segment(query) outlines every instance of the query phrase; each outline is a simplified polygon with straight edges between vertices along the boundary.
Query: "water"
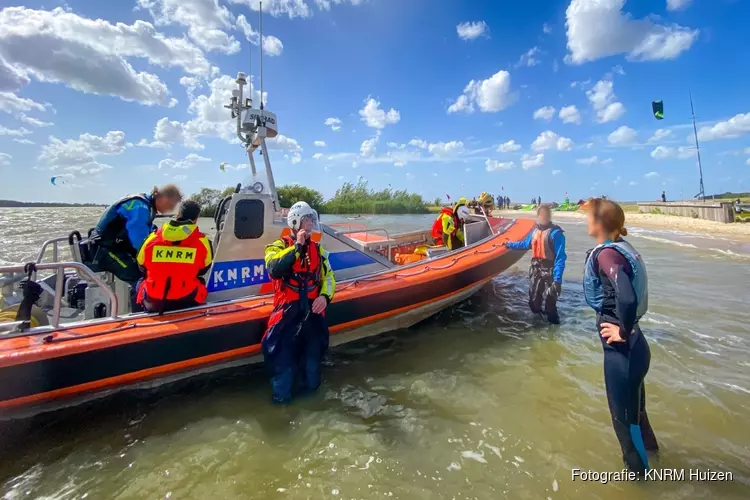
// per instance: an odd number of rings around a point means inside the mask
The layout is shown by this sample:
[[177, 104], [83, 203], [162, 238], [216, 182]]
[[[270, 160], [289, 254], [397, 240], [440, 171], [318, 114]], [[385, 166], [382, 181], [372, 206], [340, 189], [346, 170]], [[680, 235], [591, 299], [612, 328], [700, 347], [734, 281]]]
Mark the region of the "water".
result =
[[[530, 315], [525, 304], [527, 258], [469, 300], [413, 328], [337, 349], [331, 356], [322, 391], [287, 408], [272, 407], [264, 372], [251, 368], [233, 370], [149, 392], [129, 393], [0, 429], [0, 489], [5, 499], [288, 498], [521, 499], [750, 498], [750, 341], [747, 312], [750, 253], [742, 243], [670, 232], [634, 230], [631, 240], [646, 257], [651, 281], [651, 312], [641, 323], [652, 347], [652, 365], [647, 381], [649, 415], [663, 451], [653, 467], [733, 471], [732, 482], [585, 483], [571, 480], [571, 468], [613, 472], [622, 468], [604, 394], [601, 348], [593, 329], [593, 317], [579, 293], [584, 255], [590, 244], [580, 223], [562, 223], [568, 239], [569, 264], [560, 305], [563, 326], [549, 327]], [[48, 234], [64, 234], [70, 226], [89, 227], [98, 217], [98, 209], [24, 210], [0, 210], [0, 259], [12, 262], [32, 253]], [[432, 216], [377, 218], [354, 223], [410, 229], [429, 223]]]

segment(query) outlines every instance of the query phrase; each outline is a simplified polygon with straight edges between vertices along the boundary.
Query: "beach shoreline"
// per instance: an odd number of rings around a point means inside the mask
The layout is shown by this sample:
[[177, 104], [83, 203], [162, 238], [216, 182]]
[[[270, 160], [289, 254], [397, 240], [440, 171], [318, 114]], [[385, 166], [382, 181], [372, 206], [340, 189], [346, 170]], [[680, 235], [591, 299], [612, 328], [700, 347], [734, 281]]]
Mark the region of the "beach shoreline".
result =
[[[659, 214], [639, 213], [626, 213], [626, 228], [632, 227], [670, 231], [677, 231], [702, 235], [722, 236], [740, 242], [750, 242], [750, 224], [736, 223], [724, 223], [700, 219]], [[553, 212], [553, 220], [577, 220], [584, 221], [586, 217], [585, 212]], [[503, 210], [494, 212], [502, 217], [536, 217], [536, 211]]]

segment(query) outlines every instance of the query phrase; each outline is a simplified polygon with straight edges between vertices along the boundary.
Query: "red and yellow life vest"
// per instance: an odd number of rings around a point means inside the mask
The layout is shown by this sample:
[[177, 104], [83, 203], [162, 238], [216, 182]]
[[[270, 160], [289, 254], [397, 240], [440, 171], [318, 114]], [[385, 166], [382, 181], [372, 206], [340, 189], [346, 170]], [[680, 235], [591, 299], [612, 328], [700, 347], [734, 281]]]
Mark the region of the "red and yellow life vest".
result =
[[[292, 269], [294, 274], [290, 277], [273, 280], [274, 290], [274, 307], [299, 300], [301, 292], [305, 289], [308, 300], [312, 301], [319, 296], [321, 287], [320, 278], [322, 261], [318, 242], [310, 240], [307, 245], [306, 254], [295, 260]], [[288, 235], [281, 238], [287, 248], [295, 245], [295, 241]]]
[[446, 244], [443, 240], [443, 228], [442, 221], [444, 216], [449, 216], [453, 218], [455, 227], [459, 227], [460, 222], [454, 210], [450, 207], [443, 207], [440, 213], [433, 223], [431, 235], [433, 239], [435, 245], [440, 246]]
[[207, 297], [207, 290], [204, 284], [198, 279], [200, 271], [207, 267], [206, 262], [210, 262], [209, 250], [206, 243], [200, 240], [207, 238], [193, 225], [180, 226], [192, 231], [184, 239], [172, 240], [164, 238], [164, 227], [160, 228], [147, 239], [139, 253], [139, 264], [146, 269], [146, 276], [138, 291], [138, 303], [142, 302], [146, 297], [153, 300], [179, 300], [193, 295], [197, 303], [204, 303]]

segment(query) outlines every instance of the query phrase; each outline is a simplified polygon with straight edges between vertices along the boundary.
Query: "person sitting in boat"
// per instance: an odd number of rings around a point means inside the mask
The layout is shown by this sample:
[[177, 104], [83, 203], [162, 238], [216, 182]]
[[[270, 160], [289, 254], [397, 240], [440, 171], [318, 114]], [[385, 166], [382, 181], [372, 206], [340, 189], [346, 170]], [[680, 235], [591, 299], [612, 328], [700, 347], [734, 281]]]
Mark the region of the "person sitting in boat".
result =
[[464, 238], [463, 229], [464, 221], [469, 217], [470, 212], [467, 206], [466, 198], [462, 198], [452, 207], [444, 207], [433, 224], [432, 233], [433, 243], [438, 246], [444, 245], [450, 249], [461, 248], [464, 244]]
[[543, 316], [552, 324], [560, 324], [556, 303], [561, 291], [563, 275], [567, 256], [565, 249], [565, 237], [561, 228], [551, 222], [551, 209], [549, 205], [541, 205], [537, 211], [538, 216], [536, 229], [525, 239], [518, 242], [504, 242], [505, 246], [512, 250], [532, 250], [532, 257], [529, 275], [529, 305], [532, 312]]
[[328, 260], [328, 254], [313, 236], [313, 230], [320, 236], [317, 213], [305, 202], [297, 202], [289, 210], [287, 221], [292, 235], [284, 235], [265, 248], [265, 265], [274, 287], [274, 306], [262, 343], [264, 361], [270, 374], [273, 403], [288, 404], [296, 392], [314, 392], [321, 384], [321, 364], [329, 342], [329, 332], [324, 312], [334, 296], [336, 285], [335, 277]]
[[149, 312], [163, 312], [191, 307], [205, 303], [208, 294], [203, 277], [211, 265], [213, 257], [212, 247], [208, 238], [198, 229], [197, 222], [201, 209], [200, 205], [194, 201], [187, 201], [181, 204], [179, 215], [148, 236], [138, 252], [137, 262], [145, 271], [145, 278], [140, 281], [137, 288], [137, 303]]
[[96, 248], [93, 260], [93, 266], [96, 271], [108, 271], [121, 280], [130, 284], [133, 289], [142, 275], [136, 259], [137, 254], [142, 245], [153, 229], [153, 222], [157, 213], [171, 213], [182, 199], [182, 194], [177, 186], [169, 184], [159, 188], [155, 187], [150, 194], [134, 194], [121, 199], [109, 206], [99, 220], [90, 237], [91, 242]]

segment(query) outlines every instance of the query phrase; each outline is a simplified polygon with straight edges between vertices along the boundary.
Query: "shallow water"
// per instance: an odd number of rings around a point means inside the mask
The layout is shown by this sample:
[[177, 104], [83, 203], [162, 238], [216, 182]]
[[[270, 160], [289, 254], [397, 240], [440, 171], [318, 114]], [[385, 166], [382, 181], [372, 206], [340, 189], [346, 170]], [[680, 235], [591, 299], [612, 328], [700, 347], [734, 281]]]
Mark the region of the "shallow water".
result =
[[[527, 259], [494, 280], [470, 300], [414, 327], [338, 349], [332, 353], [321, 392], [284, 409], [271, 406], [267, 379], [260, 369], [240, 368], [153, 391], [122, 393], [109, 399], [0, 428], [0, 488], [5, 498], [108, 499], [176, 498], [312, 498], [499, 499], [750, 498], [750, 341], [747, 287], [750, 277], [750, 251], [732, 241], [668, 232], [633, 230], [631, 239], [647, 260], [651, 282], [651, 312], [641, 323], [653, 350], [647, 384], [649, 416], [663, 449], [653, 466], [672, 469], [707, 469], [733, 472], [733, 482], [675, 481], [601, 484], [571, 480], [571, 468], [617, 472], [622, 466], [603, 391], [601, 348], [593, 329], [593, 317], [579, 293], [584, 255], [590, 245], [581, 224], [562, 222], [568, 239], [569, 264], [560, 305], [564, 325], [550, 328], [531, 315], [525, 305]], [[0, 261], [18, 261], [31, 254], [47, 235], [64, 235], [72, 225], [87, 227], [97, 220], [98, 209], [0, 210]], [[410, 229], [430, 222], [432, 216], [377, 218], [354, 223]]]

